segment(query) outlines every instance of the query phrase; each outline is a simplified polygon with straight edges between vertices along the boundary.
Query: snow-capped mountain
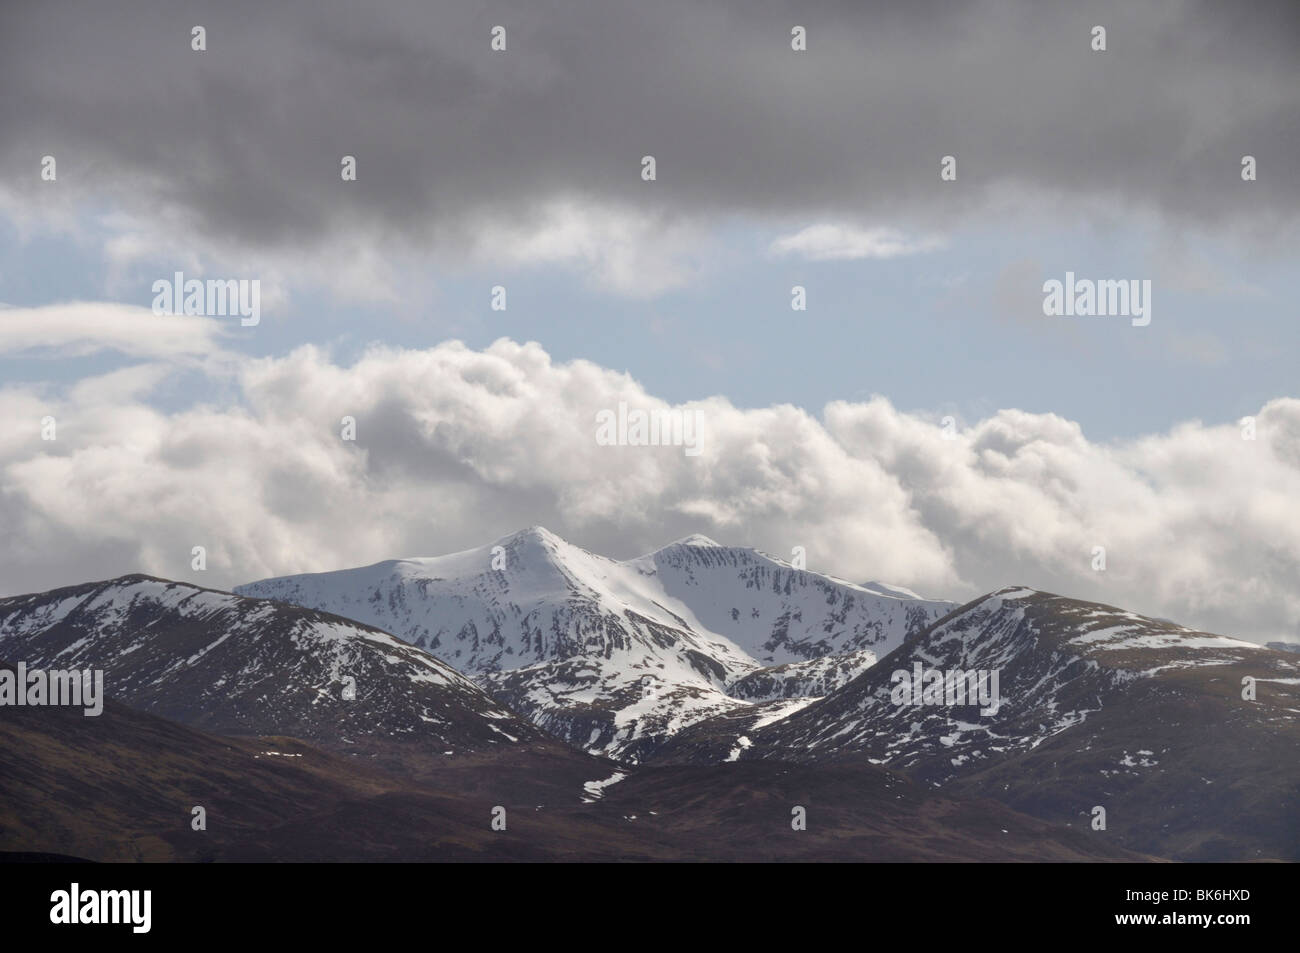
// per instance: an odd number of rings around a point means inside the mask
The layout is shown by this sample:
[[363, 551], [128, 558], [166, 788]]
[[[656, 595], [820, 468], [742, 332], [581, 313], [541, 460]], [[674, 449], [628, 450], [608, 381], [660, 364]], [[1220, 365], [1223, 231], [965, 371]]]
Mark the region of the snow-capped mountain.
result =
[[[704, 718], [751, 705], [748, 684], [735, 695], [730, 689], [760, 669], [852, 653], [857, 666], [867, 665], [954, 607], [883, 587], [871, 589], [791, 566], [778, 559], [750, 549], [722, 546], [702, 536], [689, 537], [642, 557], [620, 562], [588, 552], [537, 526], [482, 547], [442, 557], [393, 560], [358, 569], [269, 579], [236, 588], [236, 592], [324, 610], [382, 629], [428, 651], [476, 679], [498, 699], [559, 736], [590, 751], [636, 761], [668, 735]], [[823, 674], [802, 680], [783, 677], [783, 690], [827, 685], [833, 665]]]
[[416, 742], [432, 756], [536, 741], [542, 734], [486, 695], [481, 688], [446, 664], [384, 632], [326, 613], [140, 575], [0, 600], [0, 659], [34, 668], [103, 670], [105, 693], [120, 702], [192, 726], [223, 733], [290, 736], [320, 742], [339, 750], [374, 749], [370, 742]]
[[[954, 609], [878, 583], [859, 587], [696, 537], [631, 561], [606, 560], [533, 529], [467, 554], [260, 583], [244, 590], [317, 598], [354, 615], [367, 613], [420, 644], [477, 668], [472, 677], [378, 627], [318, 609], [138, 576], [0, 600], [0, 661], [54, 669], [103, 669], [110, 698], [195, 729], [229, 735], [278, 736], [274, 752], [301, 752], [306, 742], [456, 794], [460, 818], [490, 803], [600, 810], [599, 831], [650, 804], [723, 803], [728, 785], [795, 783], [824, 807], [861, 805], [863, 783], [882, 781], [876, 812], [899, 796], [891, 771], [922, 790], [987, 813], [990, 798], [1037, 817], [1088, 856], [1121, 856], [1126, 850], [1185, 860], [1300, 859], [1294, 823], [1300, 789], [1300, 657], [1101, 605], [1022, 588], [1005, 588]], [[912, 674], [997, 673], [996, 700], [898, 699], [899, 673]], [[8, 718], [12, 737], [37, 753], [56, 743], [87, 751], [79, 718]], [[142, 753], [169, 729], [143, 720], [127, 733]], [[546, 829], [570, 832], [558, 851], [576, 850], [566, 815], [544, 818]], [[322, 762], [318, 768], [345, 786], [370, 783]], [[1108, 828], [1090, 827], [1098, 806], [1108, 811]], [[974, 855], [997, 856], [981, 841]]]
[[[1207, 668], [1261, 661], [1267, 671], [1296, 664], [1254, 643], [1197, 631], [1116, 608], [1010, 586], [969, 603], [911, 639], [843, 687], [746, 735], [745, 757], [778, 756], [798, 760], [818, 760], [860, 753], [900, 768], [925, 764], [927, 777], [943, 781], [991, 754], [1036, 748], [1051, 737], [1077, 725], [1127, 690], [1129, 683], [1193, 668]], [[905, 672], [909, 685], [919, 664], [922, 672], [997, 672], [997, 699], [986, 714], [973, 698], [962, 704], [920, 702], [899, 704], [897, 689]], [[822, 664], [854, 664], [852, 656], [826, 659]], [[715, 743], [718, 751], [734, 747], [735, 738]], [[743, 727], [743, 720], [730, 719], [732, 730]], [[710, 727], [699, 725], [701, 738]]]
[[[1112, 607], [1023, 588], [1006, 588], [972, 601], [917, 635], [851, 682], [821, 699], [780, 710], [776, 705], [709, 719], [678, 733], [658, 754], [660, 761], [716, 762], [761, 759], [820, 764], [865, 761], [905, 770], [913, 778], [968, 795], [996, 797], [1024, 811], [1087, 827], [1095, 805], [1111, 811], [1111, 826], [1129, 849], [1202, 860], [1263, 856], [1300, 856], [1294, 825], [1300, 767], [1300, 658], [1249, 642], [1198, 631]], [[998, 673], [996, 703], [983, 707], [978, 699], [948, 698], [946, 678], [933, 697], [905, 695], [900, 686], [913, 683], [919, 665], [921, 672]], [[1249, 786], [1235, 785], [1231, 778], [1249, 775]]]

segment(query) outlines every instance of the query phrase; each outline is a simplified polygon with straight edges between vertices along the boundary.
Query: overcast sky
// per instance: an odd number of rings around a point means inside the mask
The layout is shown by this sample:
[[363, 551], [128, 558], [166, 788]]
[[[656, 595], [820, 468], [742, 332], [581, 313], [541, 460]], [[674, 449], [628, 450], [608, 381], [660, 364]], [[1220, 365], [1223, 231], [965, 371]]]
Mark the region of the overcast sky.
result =
[[[1300, 638], [1300, 295], [1300, 5], [1293, 3], [561, 3], [301, 2], [46, 3], [0, 10], [0, 594], [143, 571], [225, 587], [262, 576], [468, 548], [537, 522], [595, 551], [627, 557], [693, 532], [783, 555], [804, 545], [810, 567], [853, 579], [879, 579], [956, 600], [1011, 582], [1087, 597], [1250, 638]], [[707, 427], [702, 452], [596, 445], [594, 414], [619, 402], [698, 409]], [[175, 273], [261, 281], [261, 321], [151, 315], [152, 283]], [[1151, 281], [1151, 319], [1043, 315], [1044, 280], [1078, 277]], [[208, 571], [190, 571], [192, 546], [208, 547]], [[357, 441], [339, 439], [341, 416], [357, 417]], [[342, 156], [356, 156], [357, 181], [341, 179]], [[956, 157], [956, 181], [940, 180], [942, 157]], [[791, 50], [793, 26], [806, 28], [807, 51]], [[806, 288], [807, 311], [791, 310], [793, 286]], [[490, 49], [494, 25], [506, 27], [506, 51]], [[490, 309], [495, 285], [507, 288], [507, 310]], [[57, 440], [40, 439], [45, 416], [57, 419]], [[205, 27], [206, 50], [191, 49], [193, 26]], [[1106, 27], [1106, 51], [1092, 50], [1095, 25]]]

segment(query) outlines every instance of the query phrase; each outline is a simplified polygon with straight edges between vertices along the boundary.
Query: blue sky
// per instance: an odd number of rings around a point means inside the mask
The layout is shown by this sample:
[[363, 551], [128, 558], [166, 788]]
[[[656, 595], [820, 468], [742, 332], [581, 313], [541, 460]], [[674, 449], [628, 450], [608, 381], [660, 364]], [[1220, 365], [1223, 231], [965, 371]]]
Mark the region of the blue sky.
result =
[[[972, 421], [1003, 407], [1060, 414], [1081, 423], [1091, 439], [1104, 440], [1161, 431], [1184, 419], [1231, 422], [1295, 387], [1295, 354], [1300, 353], [1300, 306], [1291, 288], [1296, 262], [1286, 249], [1245, 248], [1238, 241], [1180, 237], [1175, 244], [1158, 222], [1101, 231], [1084, 223], [1067, 230], [1040, 220], [1006, 227], [968, 225], [953, 232], [939, 249], [885, 259], [814, 261], [771, 252], [774, 228], [736, 225], [711, 237], [713, 254], [688, 284], [645, 298], [611, 291], [569, 264], [487, 266], [452, 260], [402, 272], [394, 301], [349, 301], [305, 283], [287, 282], [287, 299], [265, 310], [258, 328], [232, 330], [231, 347], [253, 355], [281, 355], [307, 341], [329, 348], [339, 361], [350, 361], [370, 342], [421, 348], [452, 337], [480, 349], [499, 337], [539, 341], [556, 360], [583, 358], [632, 375], [654, 393], [674, 403], [721, 394], [742, 408], [791, 403], [816, 413], [830, 400], [859, 400], [882, 393], [903, 409]], [[81, 236], [20, 233], [11, 221], [0, 225], [0, 301], [24, 307], [74, 300], [108, 300], [148, 306], [152, 280], [186, 268], [191, 256], [113, 266], [93, 240], [96, 219], [89, 219]], [[1082, 277], [1151, 278], [1154, 320], [1140, 329], [1117, 317], [1049, 317], [1041, 314], [1041, 282], [1071, 270]], [[105, 355], [53, 364], [16, 356], [0, 363], [11, 379], [72, 377], [116, 360]], [[507, 311], [490, 310], [490, 289], [498, 283], [507, 287]], [[790, 288], [807, 287], [808, 311], [791, 311]]]

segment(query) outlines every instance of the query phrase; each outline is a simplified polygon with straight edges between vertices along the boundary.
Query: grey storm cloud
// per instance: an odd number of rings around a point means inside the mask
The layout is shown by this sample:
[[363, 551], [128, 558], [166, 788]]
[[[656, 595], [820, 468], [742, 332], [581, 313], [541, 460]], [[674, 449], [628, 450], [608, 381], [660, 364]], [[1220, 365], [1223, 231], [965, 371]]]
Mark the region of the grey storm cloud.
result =
[[[39, 215], [41, 155], [55, 154], [62, 186], [143, 215], [166, 212], [200, 238], [248, 250], [383, 238], [413, 247], [464, 248], [491, 221], [526, 230], [555, 199], [631, 209], [666, 220], [721, 220], [731, 215], [818, 220], [830, 215], [938, 230], [999, 203], [1028, 202], [1069, 218], [1096, 208], [1143, 209], [1216, 229], [1232, 226], [1259, 240], [1294, 222], [1300, 200], [1300, 3], [821, 3], [547, 2], [257, 2], [88, 2], [5, 4], [0, 20], [0, 166], [5, 190]], [[1244, 186], [1238, 173], [1244, 153], [1258, 157], [1259, 181]], [[338, 165], [345, 153], [358, 157], [358, 182], [342, 185]], [[940, 157], [957, 156], [958, 183], [939, 182]], [[808, 51], [792, 52], [789, 32], [796, 23], [808, 29]], [[1089, 49], [1093, 24], [1107, 27], [1107, 52]], [[640, 181], [640, 158], [657, 158], [658, 181]], [[489, 50], [490, 29], [506, 26], [507, 52]], [[190, 28], [207, 30], [207, 51], [190, 50]]]

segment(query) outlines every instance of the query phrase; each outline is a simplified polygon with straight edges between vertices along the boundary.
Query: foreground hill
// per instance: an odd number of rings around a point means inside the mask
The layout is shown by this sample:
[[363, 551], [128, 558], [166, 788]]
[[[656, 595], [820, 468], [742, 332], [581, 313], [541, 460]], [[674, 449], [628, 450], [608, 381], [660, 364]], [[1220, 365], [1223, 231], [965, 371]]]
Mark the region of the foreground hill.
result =
[[[420, 781], [384, 773], [371, 765], [285, 738], [219, 737], [109, 702], [100, 718], [85, 718], [77, 710], [49, 708], [0, 708], [0, 852], [40, 852], [103, 861], [392, 861], [841, 860], [1135, 860], [1135, 856], [995, 804], [953, 800], [871, 765], [806, 769], [770, 764], [653, 768], [620, 780], [613, 764], [584, 772], [584, 764], [516, 747], [447, 760], [435, 777]], [[807, 831], [791, 830], [791, 810], [796, 804], [807, 810]], [[193, 807], [206, 808], [206, 831], [191, 829]], [[492, 830], [493, 809], [505, 808], [506, 830]]]

